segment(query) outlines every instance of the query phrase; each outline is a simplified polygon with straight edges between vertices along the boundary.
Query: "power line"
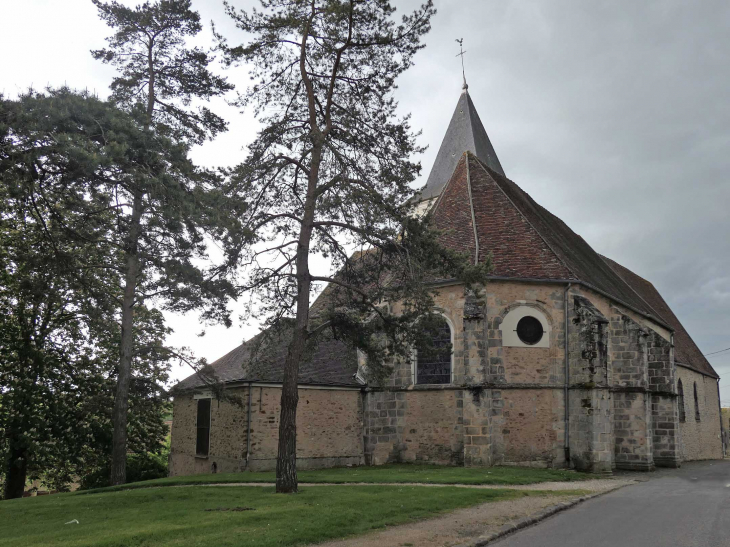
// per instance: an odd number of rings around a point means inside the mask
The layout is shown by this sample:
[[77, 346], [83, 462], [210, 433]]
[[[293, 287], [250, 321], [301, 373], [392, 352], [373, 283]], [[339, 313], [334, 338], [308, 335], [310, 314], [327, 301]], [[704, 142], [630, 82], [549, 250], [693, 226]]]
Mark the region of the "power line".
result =
[[714, 352], [708, 353], [709, 354], [704, 354], [704, 356], [708, 356], [717, 354], [722, 353], [728, 351], [730, 351], [730, 348], [725, 348], [725, 349]]

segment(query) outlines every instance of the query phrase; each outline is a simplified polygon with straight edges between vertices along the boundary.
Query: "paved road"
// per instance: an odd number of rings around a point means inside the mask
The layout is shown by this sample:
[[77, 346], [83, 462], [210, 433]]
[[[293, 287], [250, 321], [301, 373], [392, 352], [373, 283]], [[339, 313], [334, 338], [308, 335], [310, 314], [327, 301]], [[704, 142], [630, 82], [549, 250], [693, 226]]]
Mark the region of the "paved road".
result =
[[730, 460], [686, 463], [680, 470], [661, 470], [656, 477], [636, 485], [629, 486], [587, 502], [495, 543], [496, 547], [730, 547]]

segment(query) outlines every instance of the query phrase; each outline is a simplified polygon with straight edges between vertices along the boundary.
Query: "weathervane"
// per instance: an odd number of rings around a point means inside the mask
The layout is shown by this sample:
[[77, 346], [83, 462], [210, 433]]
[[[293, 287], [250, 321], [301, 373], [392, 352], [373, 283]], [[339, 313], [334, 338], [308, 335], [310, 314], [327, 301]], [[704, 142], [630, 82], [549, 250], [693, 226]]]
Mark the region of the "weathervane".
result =
[[460, 53], [455, 56], [461, 57], [462, 70], [463, 80], [463, 89], [466, 90], [469, 88], [466, 82], [464, 64], [464, 54], [467, 52], [463, 50], [463, 38], [457, 39], [456, 40], [460, 47]]

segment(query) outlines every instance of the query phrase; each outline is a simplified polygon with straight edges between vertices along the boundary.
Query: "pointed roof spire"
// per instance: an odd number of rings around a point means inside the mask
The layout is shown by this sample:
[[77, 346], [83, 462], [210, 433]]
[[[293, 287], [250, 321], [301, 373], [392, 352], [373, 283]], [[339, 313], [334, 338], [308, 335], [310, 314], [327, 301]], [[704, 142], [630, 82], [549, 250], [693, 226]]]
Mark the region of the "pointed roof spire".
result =
[[458, 102], [424, 189], [421, 193], [420, 199], [425, 200], [438, 196], [456, 168], [457, 164], [464, 152], [469, 151], [486, 164], [491, 169], [504, 176], [504, 172], [468, 92], [465, 80], [464, 88]]

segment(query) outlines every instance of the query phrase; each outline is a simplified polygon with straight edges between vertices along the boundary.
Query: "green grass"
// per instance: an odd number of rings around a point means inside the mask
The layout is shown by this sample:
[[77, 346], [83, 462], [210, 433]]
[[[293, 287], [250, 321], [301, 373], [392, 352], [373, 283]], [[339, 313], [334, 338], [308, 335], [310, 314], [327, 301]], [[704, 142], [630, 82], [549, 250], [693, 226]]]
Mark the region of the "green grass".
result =
[[[595, 478], [591, 475], [568, 470], [508, 467], [473, 468], [412, 464], [388, 464], [390, 465], [324, 469], [298, 472], [298, 478], [301, 483], [391, 483], [396, 484], [409, 483], [487, 485], [521, 485], [552, 481], [574, 481]], [[158, 486], [251, 482], [256, 483], [275, 483], [275, 472], [241, 472], [172, 477], [128, 484], [120, 487], [110, 487], [98, 491], [110, 491]]]
[[[156, 488], [94, 493], [87, 495], [61, 494], [0, 502], [0, 546], [119, 547], [166, 546], [186, 547], [199, 546], [212, 547], [238, 546], [277, 547], [301, 545], [360, 534], [376, 529], [426, 518], [447, 511], [483, 503], [527, 496], [578, 495], [580, 491], [560, 492], [517, 491], [502, 489], [470, 489], [454, 487], [435, 488], [404, 486], [323, 486], [305, 487], [296, 495], [276, 495], [272, 487], [200, 487], [189, 488]], [[80, 524], [64, 524], [75, 519]], [[232, 507], [251, 509], [231, 511]]]

